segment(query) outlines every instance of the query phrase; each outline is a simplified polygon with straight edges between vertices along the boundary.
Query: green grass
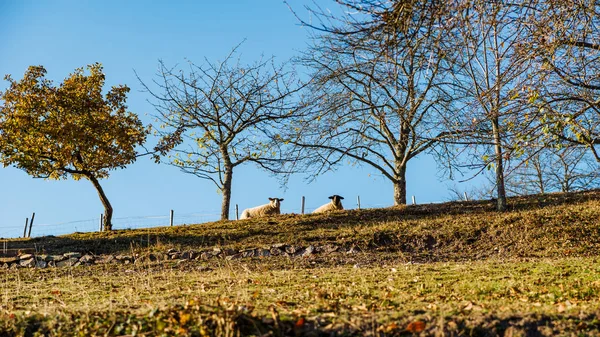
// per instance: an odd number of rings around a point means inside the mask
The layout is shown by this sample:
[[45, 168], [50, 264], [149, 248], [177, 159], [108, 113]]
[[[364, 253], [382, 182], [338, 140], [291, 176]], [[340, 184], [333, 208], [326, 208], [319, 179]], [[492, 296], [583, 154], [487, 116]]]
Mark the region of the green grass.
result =
[[339, 212], [327, 215], [284, 215], [270, 219], [229, 222], [107, 233], [81, 233], [58, 237], [10, 241], [13, 246], [35, 244], [49, 253], [86, 250], [95, 253], [141, 253], [163, 251], [169, 248], [204, 250], [220, 247], [248, 248], [280, 243], [303, 245], [333, 244], [344, 247], [357, 246], [362, 250], [354, 255], [340, 252], [299, 257], [246, 258], [241, 260], [169, 261], [43, 269], [19, 269], [1, 272], [0, 281], [0, 336], [40, 335], [265, 335], [383, 335], [415, 334], [455, 336], [582, 335], [600, 335], [600, 192], [593, 192], [510, 199], [510, 212], [496, 213], [489, 202], [453, 203], [373, 210]]

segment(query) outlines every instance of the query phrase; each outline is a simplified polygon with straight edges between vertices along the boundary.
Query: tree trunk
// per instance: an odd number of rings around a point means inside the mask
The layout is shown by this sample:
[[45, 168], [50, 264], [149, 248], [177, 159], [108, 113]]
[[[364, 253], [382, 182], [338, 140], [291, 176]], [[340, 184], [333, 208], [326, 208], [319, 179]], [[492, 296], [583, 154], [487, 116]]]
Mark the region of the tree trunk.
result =
[[85, 175], [92, 183], [96, 189], [101, 200], [105, 210], [104, 215], [104, 231], [112, 231], [112, 219], [113, 209], [101, 186], [96, 178], [91, 174]]
[[406, 167], [397, 166], [397, 172], [394, 183], [394, 205], [406, 205]]
[[497, 198], [497, 203], [496, 207], [497, 211], [506, 211], [506, 200], [505, 183], [503, 165], [503, 153], [501, 144], [501, 140], [499, 128], [499, 119], [496, 117], [492, 118], [493, 134], [494, 138], [495, 160], [496, 168], [495, 172], [496, 176]]
[[226, 164], [225, 169], [222, 189], [223, 197], [222, 201], [221, 214], [221, 220], [229, 220], [229, 214], [231, 194], [231, 190], [233, 170], [232, 166]]

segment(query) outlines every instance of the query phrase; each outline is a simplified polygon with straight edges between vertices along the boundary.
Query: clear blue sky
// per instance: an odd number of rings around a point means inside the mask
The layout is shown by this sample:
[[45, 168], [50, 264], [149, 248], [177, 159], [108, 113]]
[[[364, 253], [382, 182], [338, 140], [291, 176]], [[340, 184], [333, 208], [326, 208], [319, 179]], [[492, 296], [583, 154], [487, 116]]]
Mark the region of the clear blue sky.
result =
[[[152, 80], [160, 58], [170, 65], [190, 60], [201, 64], [205, 57], [212, 61], [222, 60], [233, 47], [246, 39], [240, 51], [245, 59], [251, 61], [263, 55], [286, 61], [307, 45], [308, 28], [301, 27], [286, 5], [281, 0], [267, 1], [45, 1], [24, 0], [20, 1], [0, 1], [0, 75], [9, 74], [19, 80], [29, 65], [44, 65], [48, 72], [47, 76], [58, 83], [76, 68], [99, 61], [104, 65], [108, 85], [126, 84], [132, 88], [128, 101], [130, 110], [140, 115], [145, 124], [151, 122], [152, 107], [146, 102], [148, 95], [142, 91], [134, 70], [146, 81]], [[173, 167], [155, 164], [148, 158], [142, 158], [123, 170], [113, 171], [110, 177], [100, 182], [114, 208], [115, 228], [128, 228], [167, 224], [169, 209], [175, 209], [175, 223], [192, 223], [217, 219], [222, 198], [212, 183], [184, 173]], [[0, 237], [16, 237], [22, 235], [25, 218], [36, 212], [32, 236], [94, 230], [103, 208], [94, 188], [88, 180], [75, 181], [71, 180], [51, 181], [32, 178], [22, 171], [12, 168], [0, 168]], [[393, 205], [392, 186], [371, 168], [344, 167], [332, 174], [325, 175], [308, 185], [301, 176], [294, 177], [286, 190], [281, 189], [277, 180], [266, 173], [252, 167], [243, 167], [234, 172], [232, 205], [239, 204], [240, 209], [266, 203], [268, 197], [283, 197], [282, 213], [299, 212], [301, 196], [306, 196], [306, 209], [313, 209], [328, 201], [327, 196], [337, 194], [344, 196], [345, 208], [356, 208], [356, 196], [360, 194], [362, 207], [381, 207]], [[437, 202], [447, 200], [449, 182], [440, 178], [434, 161], [426, 156], [408, 163], [408, 196], [415, 195], [418, 202]], [[303, 4], [311, 4], [311, 0], [290, 0], [295, 8], [301, 10]], [[0, 81], [0, 90], [6, 89], [7, 81]]]

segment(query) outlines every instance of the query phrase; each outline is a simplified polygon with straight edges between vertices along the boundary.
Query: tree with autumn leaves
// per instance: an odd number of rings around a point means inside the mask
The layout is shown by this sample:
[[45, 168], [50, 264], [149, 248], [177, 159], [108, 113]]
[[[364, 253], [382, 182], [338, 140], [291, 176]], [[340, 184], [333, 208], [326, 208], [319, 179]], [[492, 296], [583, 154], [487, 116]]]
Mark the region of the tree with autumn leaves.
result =
[[124, 85], [113, 86], [104, 96], [102, 92], [105, 82], [102, 64], [96, 63], [83, 68], [78, 68], [57, 86], [45, 77], [46, 69], [42, 66], [30, 66], [22, 79], [16, 82], [9, 74], [5, 78], [10, 84], [7, 90], [0, 93], [3, 104], [0, 108], [0, 162], [5, 166], [13, 166], [23, 170], [33, 177], [58, 180], [70, 177], [76, 180], [83, 178], [87, 179], [94, 185], [105, 209], [105, 230], [111, 230], [113, 209], [98, 180], [108, 177], [111, 170], [122, 168], [134, 162], [138, 154], [136, 148], [145, 142], [149, 130], [141, 122], [137, 115], [127, 110], [126, 99], [130, 89]]

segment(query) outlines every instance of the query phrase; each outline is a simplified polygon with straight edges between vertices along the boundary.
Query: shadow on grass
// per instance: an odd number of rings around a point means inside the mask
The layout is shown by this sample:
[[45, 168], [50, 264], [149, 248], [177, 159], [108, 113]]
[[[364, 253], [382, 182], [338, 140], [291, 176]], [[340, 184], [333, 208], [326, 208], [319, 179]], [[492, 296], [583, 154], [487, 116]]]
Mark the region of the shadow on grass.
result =
[[[248, 335], [261, 336], [396, 336], [412, 335], [429, 336], [542, 336], [554, 335], [598, 335], [600, 327], [594, 314], [574, 316], [564, 314], [554, 315], [539, 314], [483, 315], [470, 315], [460, 314], [438, 318], [436, 314], [417, 317], [402, 317], [393, 321], [379, 322], [372, 313], [360, 315], [351, 320], [345, 319], [331, 319], [331, 316], [319, 315], [309, 318], [295, 315], [283, 317], [272, 306], [270, 314], [255, 315], [233, 310], [192, 306], [178, 306], [164, 310], [155, 309], [148, 315], [135, 315], [128, 312], [113, 312], [71, 313], [55, 316], [30, 315], [26, 317], [19, 315], [8, 320], [6, 326], [0, 326], [0, 336], [31, 336], [35, 335], [72, 336], [86, 334], [93, 330], [97, 335], [112, 336], [137, 335], [163, 335], [173, 331], [190, 336], [244, 336]], [[4, 318], [5, 314], [0, 314], [0, 318]]]

